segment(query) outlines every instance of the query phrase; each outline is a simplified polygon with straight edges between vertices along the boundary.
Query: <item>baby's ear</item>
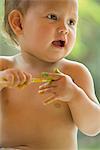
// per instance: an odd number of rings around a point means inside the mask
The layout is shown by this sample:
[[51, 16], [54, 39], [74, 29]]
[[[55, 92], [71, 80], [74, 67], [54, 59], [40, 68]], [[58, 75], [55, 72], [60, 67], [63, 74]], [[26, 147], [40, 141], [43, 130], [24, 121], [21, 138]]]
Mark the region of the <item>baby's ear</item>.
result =
[[12, 10], [14, 11], [11, 11], [8, 17], [8, 20], [11, 28], [15, 34], [16, 36], [21, 34], [22, 33], [23, 25], [23, 17], [20, 11], [16, 10]]

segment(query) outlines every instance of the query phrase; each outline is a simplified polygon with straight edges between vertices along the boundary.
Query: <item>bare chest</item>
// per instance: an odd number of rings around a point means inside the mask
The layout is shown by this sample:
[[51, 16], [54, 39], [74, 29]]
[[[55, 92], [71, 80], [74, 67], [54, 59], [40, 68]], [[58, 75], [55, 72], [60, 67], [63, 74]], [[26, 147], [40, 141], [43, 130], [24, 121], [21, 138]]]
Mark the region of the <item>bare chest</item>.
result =
[[61, 138], [63, 138], [70, 134], [73, 130], [74, 127], [70, 112], [68, 107], [67, 104], [59, 101], [55, 101], [54, 103], [47, 105], [43, 105], [43, 101], [49, 96], [48, 94], [44, 95], [42, 95], [38, 94], [38, 85], [32, 85], [23, 89], [14, 89], [4, 90], [2, 94], [1, 107], [1, 112], [2, 120], [1, 127], [2, 139], [1, 143], [3, 142], [7, 144], [7, 145], [11, 145], [15, 144], [15, 145], [23, 143], [35, 143], [38, 141], [43, 144], [43, 139], [47, 141], [51, 141], [51, 143], [55, 143], [53, 142], [56, 138], [56, 140], [62, 142]]

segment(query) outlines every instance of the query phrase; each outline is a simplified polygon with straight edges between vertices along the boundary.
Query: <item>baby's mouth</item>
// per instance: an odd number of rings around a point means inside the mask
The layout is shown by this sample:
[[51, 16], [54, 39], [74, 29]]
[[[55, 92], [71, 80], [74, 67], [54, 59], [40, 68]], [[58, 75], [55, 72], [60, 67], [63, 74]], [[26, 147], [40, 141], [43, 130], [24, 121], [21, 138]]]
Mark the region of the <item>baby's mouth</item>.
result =
[[54, 41], [52, 42], [53, 46], [60, 48], [66, 47], [65, 46], [65, 41], [61, 40], [57, 40], [59, 41]]

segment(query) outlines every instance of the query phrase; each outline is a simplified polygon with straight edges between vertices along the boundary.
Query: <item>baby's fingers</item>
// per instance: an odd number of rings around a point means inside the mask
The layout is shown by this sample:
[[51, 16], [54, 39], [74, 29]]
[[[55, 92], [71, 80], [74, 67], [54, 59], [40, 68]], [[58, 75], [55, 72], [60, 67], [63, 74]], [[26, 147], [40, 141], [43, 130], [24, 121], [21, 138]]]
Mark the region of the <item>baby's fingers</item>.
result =
[[23, 71], [18, 70], [20, 69], [9, 69], [5, 71], [4, 71], [2, 75], [2, 82], [4, 86], [5, 84], [5, 87], [11, 87], [9, 88], [16, 87], [23, 87], [23, 85], [26, 85], [30, 83], [32, 79], [32, 75], [28, 73], [23, 72]]
[[42, 74], [42, 78], [47, 79], [49, 83], [49, 81], [52, 82], [50, 81], [55, 81], [61, 79], [62, 77], [62, 75], [57, 73], [53, 73], [43, 72]]
[[49, 83], [44, 83], [43, 85], [39, 86], [39, 90], [41, 90], [53, 88], [53, 89], [57, 87], [57, 85], [56, 85], [52, 83], [53, 84]]
[[8, 82], [9, 83], [8, 86], [12, 88], [13, 87], [17, 87], [22, 84], [22, 83], [26, 81], [26, 77], [25, 77], [24, 73], [17, 69], [10, 69], [12, 70], [8, 70], [8, 73], [6, 79]]
[[22, 84], [27, 85], [31, 83], [32, 81], [32, 75], [29, 73], [23, 72], [25, 73], [23, 73], [25, 78], [24, 79], [22, 83]]
[[51, 104], [52, 103], [56, 101], [57, 99], [55, 94], [52, 96], [48, 97], [48, 99], [47, 99], [42, 103], [45, 105]]
[[13, 74], [9, 73], [5, 74], [1, 79], [0, 77], [0, 83], [1, 83], [3, 87], [11, 87], [12, 86], [14, 81], [14, 77]]
[[6, 78], [0, 78], [0, 87], [3, 88], [8, 86], [9, 84], [7, 80], [4, 79]]
[[19, 85], [18, 86], [19, 88], [23, 87], [22, 88], [26, 86], [32, 82], [32, 75], [29, 73], [24, 72], [23, 71], [22, 76], [20, 76], [21, 81]]

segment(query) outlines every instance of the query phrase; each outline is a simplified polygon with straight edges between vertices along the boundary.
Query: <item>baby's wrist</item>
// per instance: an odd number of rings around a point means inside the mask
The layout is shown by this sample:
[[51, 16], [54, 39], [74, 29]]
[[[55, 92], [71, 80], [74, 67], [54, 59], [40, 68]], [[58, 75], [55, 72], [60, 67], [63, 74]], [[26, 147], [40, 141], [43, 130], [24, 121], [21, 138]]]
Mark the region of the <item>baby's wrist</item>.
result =
[[69, 101], [68, 100], [69, 103], [74, 101], [75, 103], [75, 99], [77, 102], [77, 98], [78, 100], [81, 95], [81, 88], [80, 88], [75, 84], [74, 84], [72, 97], [71, 97]]

